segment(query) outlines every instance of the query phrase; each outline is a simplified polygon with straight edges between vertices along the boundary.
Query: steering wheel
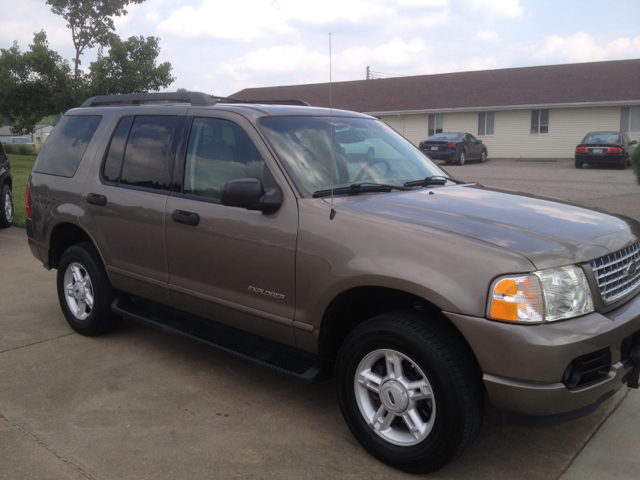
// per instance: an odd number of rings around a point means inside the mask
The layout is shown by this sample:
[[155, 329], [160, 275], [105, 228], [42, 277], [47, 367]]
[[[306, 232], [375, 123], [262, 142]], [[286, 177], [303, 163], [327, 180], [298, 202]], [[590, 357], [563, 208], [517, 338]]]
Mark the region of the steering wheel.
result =
[[391, 170], [391, 165], [387, 160], [381, 159], [374, 159], [366, 164], [357, 175], [354, 182], [360, 181], [364, 176], [371, 168], [379, 163], [383, 163], [386, 167], [386, 171], [384, 174], [385, 177]]

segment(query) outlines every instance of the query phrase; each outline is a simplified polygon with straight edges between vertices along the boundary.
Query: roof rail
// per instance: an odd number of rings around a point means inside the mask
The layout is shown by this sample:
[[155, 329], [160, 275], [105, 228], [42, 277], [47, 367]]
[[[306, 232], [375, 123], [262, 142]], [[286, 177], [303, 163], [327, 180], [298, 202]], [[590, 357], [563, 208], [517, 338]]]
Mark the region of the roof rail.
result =
[[239, 99], [224, 97], [214, 97], [218, 103], [248, 104], [282, 105], [307, 106], [311, 106], [310, 104], [304, 101], [295, 99], [281, 100], [249, 100]]
[[153, 93], [118, 94], [114, 95], [95, 96], [88, 99], [80, 106], [83, 107], [121, 105], [137, 105], [149, 103], [185, 103], [195, 106], [215, 105], [217, 103], [246, 104], [292, 105], [305, 106], [311, 106], [305, 101], [292, 99], [290, 100], [245, 100], [214, 96], [200, 92], [157, 92]]
[[126, 94], [95, 96], [88, 99], [80, 106], [83, 107], [117, 105], [137, 105], [149, 102], [161, 102], [188, 103], [195, 106], [206, 105], [214, 105], [216, 102], [212, 96], [201, 92], [163, 92], [159, 93], [144, 93]]

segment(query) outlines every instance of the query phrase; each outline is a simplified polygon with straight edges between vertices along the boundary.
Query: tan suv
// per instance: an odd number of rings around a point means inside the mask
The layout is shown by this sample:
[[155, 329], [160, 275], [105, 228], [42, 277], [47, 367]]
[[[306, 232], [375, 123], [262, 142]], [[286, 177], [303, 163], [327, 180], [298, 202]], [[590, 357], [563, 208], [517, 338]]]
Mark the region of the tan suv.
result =
[[[114, 329], [123, 317], [191, 338], [298, 380], [313, 381], [335, 372], [341, 409], [354, 437], [377, 458], [406, 472], [431, 472], [458, 457], [474, 441], [482, 422], [484, 394], [498, 410], [518, 415], [543, 416], [587, 412], [626, 383], [637, 388], [640, 357], [640, 225], [631, 219], [572, 204], [457, 181], [384, 123], [357, 113], [295, 105], [253, 104], [192, 93], [95, 97], [67, 113], [57, 125], [34, 164], [27, 191], [27, 229], [31, 251], [48, 268], [56, 269], [59, 302], [71, 328], [84, 335], [97, 335]], [[374, 138], [374, 152], [356, 146]]]

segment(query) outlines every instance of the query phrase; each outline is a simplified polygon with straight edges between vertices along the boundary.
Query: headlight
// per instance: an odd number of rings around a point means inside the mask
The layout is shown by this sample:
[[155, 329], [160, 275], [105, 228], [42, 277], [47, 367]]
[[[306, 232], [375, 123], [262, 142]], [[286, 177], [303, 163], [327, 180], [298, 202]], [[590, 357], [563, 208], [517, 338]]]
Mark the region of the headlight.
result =
[[502, 277], [498, 279], [492, 284], [489, 301], [489, 315], [492, 319], [516, 322], [535, 323], [548, 322], [575, 317], [594, 311], [592, 295], [586, 278], [582, 269], [576, 266], [569, 266], [538, 271], [531, 274]]

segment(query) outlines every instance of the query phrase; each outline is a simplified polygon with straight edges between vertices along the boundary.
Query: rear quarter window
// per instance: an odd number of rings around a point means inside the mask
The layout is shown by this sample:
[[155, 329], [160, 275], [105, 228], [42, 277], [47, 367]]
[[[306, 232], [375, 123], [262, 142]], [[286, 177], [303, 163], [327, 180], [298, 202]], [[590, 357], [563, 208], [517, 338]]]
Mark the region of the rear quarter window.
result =
[[62, 117], [45, 143], [35, 162], [33, 170], [35, 172], [65, 177], [73, 177], [82, 158], [102, 119], [100, 115], [72, 115]]

